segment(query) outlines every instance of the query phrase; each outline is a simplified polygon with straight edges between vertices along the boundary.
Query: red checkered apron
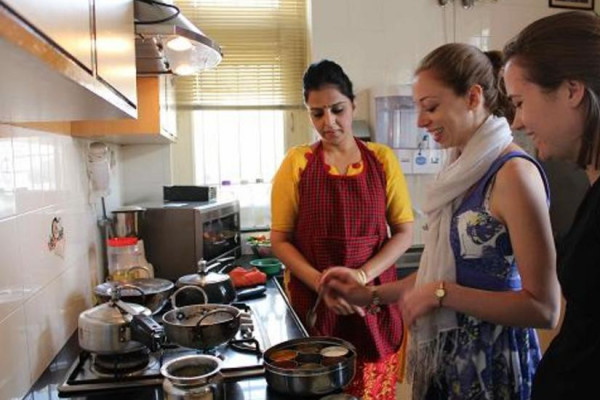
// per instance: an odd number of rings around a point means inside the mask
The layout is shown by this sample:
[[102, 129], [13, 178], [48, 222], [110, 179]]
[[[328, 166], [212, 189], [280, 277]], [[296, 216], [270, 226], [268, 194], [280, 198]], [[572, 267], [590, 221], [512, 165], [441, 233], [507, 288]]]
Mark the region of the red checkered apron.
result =
[[[329, 166], [324, 162], [322, 144], [318, 144], [313, 154], [307, 154], [307, 164], [299, 180], [299, 208], [294, 239], [295, 246], [316, 269], [322, 271], [331, 266], [345, 266], [351, 268], [358, 268], [375, 255], [388, 238], [386, 215], [386, 177], [382, 165], [376, 157], [360, 140], [356, 140], [361, 152], [364, 167], [361, 173], [352, 176], [332, 175], [328, 173]], [[400, 347], [403, 332], [400, 314], [396, 306], [384, 306], [379, 313], [363, 317], [356, 315], [338, 316], [321, 303], [317, 311], [318, 316], [315, 328], [310, 334], [343, 338], [356, 346], [360, 362], [379, 362], [390, 358]], [[292, 275], [288, 286], [292, 304], [300, 318], [304, 321], [308, 310], [316, 301], [316, 294]], [[373, 281], [378, 284], [396, 280], [396, 271], [393, 265]]]

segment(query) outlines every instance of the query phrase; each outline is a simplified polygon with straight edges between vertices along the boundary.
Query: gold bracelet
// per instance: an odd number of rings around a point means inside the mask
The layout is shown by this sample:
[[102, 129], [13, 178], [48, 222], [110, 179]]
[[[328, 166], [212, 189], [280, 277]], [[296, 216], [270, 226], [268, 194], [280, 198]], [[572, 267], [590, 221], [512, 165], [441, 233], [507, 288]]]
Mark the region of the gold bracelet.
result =
[[357, 271], [360, 281], [359, 283], [363, 286], [367, 286], [366, 285], [368, 282], [367, 274], [366, 273], [362, 268], [358, 268]]

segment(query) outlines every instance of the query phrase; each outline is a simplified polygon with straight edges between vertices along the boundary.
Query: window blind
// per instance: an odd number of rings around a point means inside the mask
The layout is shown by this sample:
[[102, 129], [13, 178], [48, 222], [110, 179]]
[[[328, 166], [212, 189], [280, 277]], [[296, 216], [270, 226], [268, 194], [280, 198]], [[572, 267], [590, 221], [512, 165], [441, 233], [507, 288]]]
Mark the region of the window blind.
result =
[[303, 107], [302, 90], [302, 76], [308, 64], [307, 48], [307, 9], [306, 0], [178, 0], [174, 3], [180, 8], [182, 13], [206, 34], [221, 45], [224, 55], [223, 60], [217, 67], [194, 76], [177, 78], [176, 93], [179, 107], [186, 109], [290, 109]]

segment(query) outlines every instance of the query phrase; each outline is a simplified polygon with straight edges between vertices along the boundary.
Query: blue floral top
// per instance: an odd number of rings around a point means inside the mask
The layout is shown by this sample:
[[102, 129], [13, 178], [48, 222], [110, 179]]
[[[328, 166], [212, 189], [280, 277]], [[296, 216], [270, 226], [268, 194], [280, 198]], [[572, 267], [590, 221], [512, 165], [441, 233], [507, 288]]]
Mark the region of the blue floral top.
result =
[[[439, 377], [448, 399], [464, 400], [469, 399], [487, 400], [512, 399], [525, 400], [530, 398], [532, 379], [541, 357], [537, 335], [534, 329], [510, 327], [493, 324], [468, 315], [457, 313], [459, 329], [456, 336], [450, 334], [444, 346], [443, 366]], [[523, 152], [511, 152], [497, 159], [454, 214], [451, 225], [450, 239], [456, 262], [457, 282], [464, 286], [493, 291], [521, 290], [521, 279], [516, 265], [508, 231], [504, 225], [490, 214], [488, 201], [491, 185], [496, 173], [505, 162], [514, 157], [523, 157], [536, 164], [543, 178], [548, 194], [548, 185], [543, 171], [537, 162]]]

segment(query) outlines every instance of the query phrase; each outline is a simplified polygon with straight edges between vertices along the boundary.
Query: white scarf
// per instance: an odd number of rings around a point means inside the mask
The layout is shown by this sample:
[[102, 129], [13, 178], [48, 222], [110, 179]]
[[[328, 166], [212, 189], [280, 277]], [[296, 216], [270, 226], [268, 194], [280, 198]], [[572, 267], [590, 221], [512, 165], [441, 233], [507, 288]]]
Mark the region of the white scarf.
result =
[[[450, 243], [450, 227], [452, 216], [462, 201], [466, 192], [482, 178], [492, 164], [512, 141], [511, 130], [505, 118], [489, 116], [465, 146], [462, 153], [456, 148], [450, 148], [445, 167], [436, 176], [427, 191], [427, 195], [423, 210], [427, 216], [427, 231], [425, 235], [425, 245], [416, 277], [415, 288], [427, 283], [440, 281], [456, 282], [455, 258]], [[424, 398], [425, 393], [437, 368], [445, 336], [457, 328], [456, 313], [449, 308], [441, 308], [417, 320], [411, 328], [411, 342], [409, 350], [409, 376], [413, 374], [413, 398], [417, 400]]]

